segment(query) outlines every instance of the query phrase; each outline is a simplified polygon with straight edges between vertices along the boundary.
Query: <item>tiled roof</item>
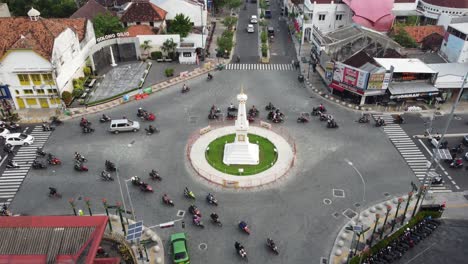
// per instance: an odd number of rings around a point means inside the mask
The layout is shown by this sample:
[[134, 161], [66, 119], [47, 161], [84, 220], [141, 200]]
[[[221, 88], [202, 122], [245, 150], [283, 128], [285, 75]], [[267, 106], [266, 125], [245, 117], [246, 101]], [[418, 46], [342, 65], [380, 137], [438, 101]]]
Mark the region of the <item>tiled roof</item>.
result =
[[407, 26], [402, 28], [418, 43], [423, 42], [424, 38], [434, 33], [441, 34], [439, 35], [443, 36], [445, 31], [443, 26], [427, 25], [429, 26]]
[[155, 35], [155, 33], [153, 31], [151, 26], [147, 25], [135, 25], [128, 27], [127, 31], [129, 32], [129, 37], [135, 37], [138, 35]]
[[437, 6], [453, 8], [468, 8], [468, 0], [422, 0], [422, 2], [429, 4], [431, 4]]
[[96, 0], [97, 2], [103, 6], [107, 7], [120, 6], [124, 5], [126, 3], [131, 2], [131, 0]]
[[164, 10], [153, 4], [148, 1], [144, 1], [140, 0], [141, 1], [134, 1], [131, 5], [123, 15], [121, 18], [121, 22], [143, 22], [162, 21], [165, 19], [167, 12]]
[[418, 0], [394, 0], [394, 3], [414, 3]]
[[52, 55], [53, 47], [55, 38], [68, 28], [70, 28], [78, 34], [79, 41], [84, 39], [86, 31], [86, 19], [82, 18], [70, 19], [66, 18], [58, 19], [47, 19], [41, 18], [37, 21], [32, 21], [26, 17], [13, 17], [9, 18], [0, 18], [0, 45], [0, 57], [1, 59], [8, 49], [14, 49], [27, 48], [33, 50], [45, 58], [50, 59]]
[[89, 1], [75, 12], [70, 18], [85, 18], [91, 20], [99, 14], [107, 13], [111, 13], [106, 8], [99, 3], [94, 0], [89, 0]]

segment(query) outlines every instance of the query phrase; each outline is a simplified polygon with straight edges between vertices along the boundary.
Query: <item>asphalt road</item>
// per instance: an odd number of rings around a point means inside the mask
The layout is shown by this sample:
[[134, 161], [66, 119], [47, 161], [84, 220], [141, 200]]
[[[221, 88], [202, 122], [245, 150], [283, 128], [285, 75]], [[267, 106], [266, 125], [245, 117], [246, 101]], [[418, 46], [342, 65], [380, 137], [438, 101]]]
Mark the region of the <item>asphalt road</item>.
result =
[[[158, 135], [147, 136], [143, 131], [133, 133], [109, 134], [106, 130], [109, 124], [99, 124], [98, 119], [101, 114], [89, 115], [88, 119], [92, 121], [97, 131], [92, 134], [82, 134], [78, 119], [67, 122], [52, 133], [44, 149], [62, 159], [64, 165], [44, 170], [30, 170], [10, 208], [16, 213], [45, 215], [72, 214], [68, 199], [74, 197], [78, 209], [85, 209], [84, 198], [89, 196], [94, 213], [105, 213], [100, 200], [105, 197], [111, 205], [122, 200], [118, 181], [104, 182], [99, 179], [99, 173], [104, 167], [105, 160], [116, 162], [127, 209], [131, 208], [123, 181], [135, 175], [149, 181], [155, 193], [143, 193], [129, 184], [128, 188], [137, 217], [149, 226], [178, 219], [177, 210], [186, 210], [191, 202], [183, 198], [183, 190], [186, 185], [197, 195], [196, 205], [201, 209], [206, 228], [202, 230], [193, 226], [188, 215], [185, 219], [192, 263], [238, 263], [239, 259], [234, 250], [234, 241], [239, 241], [245, 245], [251, 263], [317, 263], [321, 257], [328, 257], [338, 231], [348, 219], [342, 214], [347, 208], [357, 212], [360, 208], [391, 197], [403, 194], [410, 190], [410, 181], [415, 181], [415, 177], [405, 164], [402, 158], [385, 136], [382, 130], [367, 124], [356, 124], [358, 114], [332, 104], [324, 104], [340, 125], [340, 129], [327, 129], [324, 122], [314, 119], [308, 124], [297, 124], [296, 119], [300, 112], [309, 112], [322, 101], [314, 97], [298, 83], [295, 71], [282, 71], [280, 76], [276, 71], [223, 71], [214, 73], [214, 79], [207, 83], [204, 75], [187, 83], [193, 89], [187, 94], [180, 94], [180, 86], [165, 90], [142, 101], [133, 101], [106, 112], [113, 118], [123, 117], [136, 118], [136, 111], [139, 106], [156, 113], [158, 119], [153, 123], [162, 130]], [[280, 125], [297, 143], [297, 162], [287, 178], [275, 184], [254, 190], [227, 190], [211, 185], [195, 176], [187, 163], [185, 149], [189, 136], [208, 124], [207, 115], [211, 105], [216, 104], [223, 110], [234, 101], [242, 83], [249, 98], [248, 106], [255, 105], [261, 110], [270, 101], [280, 108], [286, 115], [286, 121]], [[88, 158], [89, 172], [77, 172], [73, 170], [73, 154], [76, 150]], [[183, 230], [179, 224], [173, 228], [157, 230], [165, 243], [165, 248], [169, 254], [168, 238], [170, 234]], [[268, 236], [276, 240], [281, 254], [275, 257], [266, 249], [265, 241]], [[362, 201], [363, 186], [359, 177], [343, 159], [350, 159], [362, 174], [366, 182], [366, 199]], [[216, 211], [224, 224], [222, 228], [211, 225], [207, 217], [212, 211]], [[237, 224], [241, 220], [247, 221], [253, 233], [249, 237], [238, 230]], [[153, 182], [148, 179], [148, 172], [153, 168], [159, 169], [163, 182]], [[203, 200], [208, 192], [212, 192], [221, 204], [217, 207], [210, 206]], [[49, 186], [55, 186], [63, 195], [63, 199], [52, 199], [47, 196]], [[176, 206], [172, 208], [161, 205], [161, 195], [166, 192], [174, 201]], [[344, 190], [344, 197], [340, 198], [333, 195], [333, 189]], [[197, 247], [206, 242], [207, 250], [201, 250]], [[265, 120], [266, 112], [261, 111], [260, 117]], [[326, 205], [323, 199], [330, 199], [331, 204]], [[142, 126], [147, 127], [150, 123], [142, 122]]]
[[246, 11], [241, 6], [238, 16], [238, 21], [236, 37], [236, 45], [233, 58], [240, 57], [241, 63], [245, 64], [252, 63], [259, 63], [259, 29], [258, 24], [253, 24], [255, 29], [255, 33], [248, 33], [246, 30], [248, 24], [250, 24], [250, 17], [253, 15], [257, 15], [258, 20], [259, 18], [257, 11], [258, 3], [250, 3], [250, 0], [248, 3], [244, 3], [247, 7]]
[[281, 6], [279, 2], [280, 1], [272, 0], [269, 8], [272, 13], [272, 19], [267, 19], [269, 27], [273, 27], [275, 30], [275, 36], [272, 43], [270, 41], [270, 63], [276, 64], [285, 63], [291, 63], [292, 60], [297, 60], [296, 51], [294, 45], [288, 32], [288, 27], [286, 22], [287, 16], [281, 16]]

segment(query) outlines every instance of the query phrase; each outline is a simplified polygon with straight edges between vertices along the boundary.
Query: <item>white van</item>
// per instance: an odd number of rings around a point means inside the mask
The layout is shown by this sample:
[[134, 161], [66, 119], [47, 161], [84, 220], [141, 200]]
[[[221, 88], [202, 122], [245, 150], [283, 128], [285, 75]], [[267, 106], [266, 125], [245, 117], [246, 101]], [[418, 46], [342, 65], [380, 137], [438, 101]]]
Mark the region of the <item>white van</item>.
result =
[[126, 119], [119, 119], [115, 120], [111, 120], [110, 128], [110, 132], [117, 134], [120, 132], [126, 132], [130, 131], [135, 132], [139, 131], [140, 127], [140, 126], [139, 122]]

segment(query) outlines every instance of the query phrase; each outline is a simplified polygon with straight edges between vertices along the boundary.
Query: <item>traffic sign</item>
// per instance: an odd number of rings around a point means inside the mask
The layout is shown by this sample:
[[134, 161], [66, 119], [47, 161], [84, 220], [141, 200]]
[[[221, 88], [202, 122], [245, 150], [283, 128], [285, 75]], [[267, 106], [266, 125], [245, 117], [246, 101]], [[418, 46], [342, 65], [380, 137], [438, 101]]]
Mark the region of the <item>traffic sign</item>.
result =
[[174, 221], [170, 221], [172, 222], [168, 222], [160, 224], [159, 227], [163, 229], [165, 228], [169, 228], [174, 226]]
[[143, 221], [140, 221], [129, 225], [128, 228], [126, 239], [126, 240], [131, 241], [135, 241], [140, 239], [143, 231]]

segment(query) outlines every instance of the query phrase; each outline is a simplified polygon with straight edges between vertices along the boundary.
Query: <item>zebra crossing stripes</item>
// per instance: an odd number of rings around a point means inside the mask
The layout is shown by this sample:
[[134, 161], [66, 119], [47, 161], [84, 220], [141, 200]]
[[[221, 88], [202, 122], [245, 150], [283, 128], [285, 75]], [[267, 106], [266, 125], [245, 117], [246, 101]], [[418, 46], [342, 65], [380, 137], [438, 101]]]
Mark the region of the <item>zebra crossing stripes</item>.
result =
[[[404, 159], [415, 175], [421, 183], [423, 182], [425, 175], [427, 171], [428, 160], [419, 148], [400, 126], [399, 124], [395, 124], [392, 115], [372, 115], [376, 119], [379, 117], [383, 119], [387, 125], [383, 127], [385, 133]], [[430, 187], [434, 193], [439, 192], [439, 193], [446, 192], [453, 192], [447, 186], [443, 185], [434, 185]], [[424, 183], [424, 186], [430, 184], [431, 179], [428, 177]], [[436, 172], [435, 169], [431, 169], [430, 172]]]
[[292, 64], [240, 64], [234, 63], [236, 64], [226, 64], [226, 70], [262, 70], [279, 71], [294, 70], [294, 68]]
[[36, 158], [36, 152], [37, 148], [42, 148], [47, 141], [50, 136], [52, 132], [50, 131], [42, 131], [42, 126], [35, 126], [30, 135], [34, 136], [34, 141], [32, 145], [28, 146], [21, 146], [14, 157], [13, 156], [13, 161], [19, 165], [19, 168], [8, 168], [4, 171], [0, 177], [0, 200], [2, 200], [1, 204], [10, 204], [20, 187], [30, 168], [32, 163]]

